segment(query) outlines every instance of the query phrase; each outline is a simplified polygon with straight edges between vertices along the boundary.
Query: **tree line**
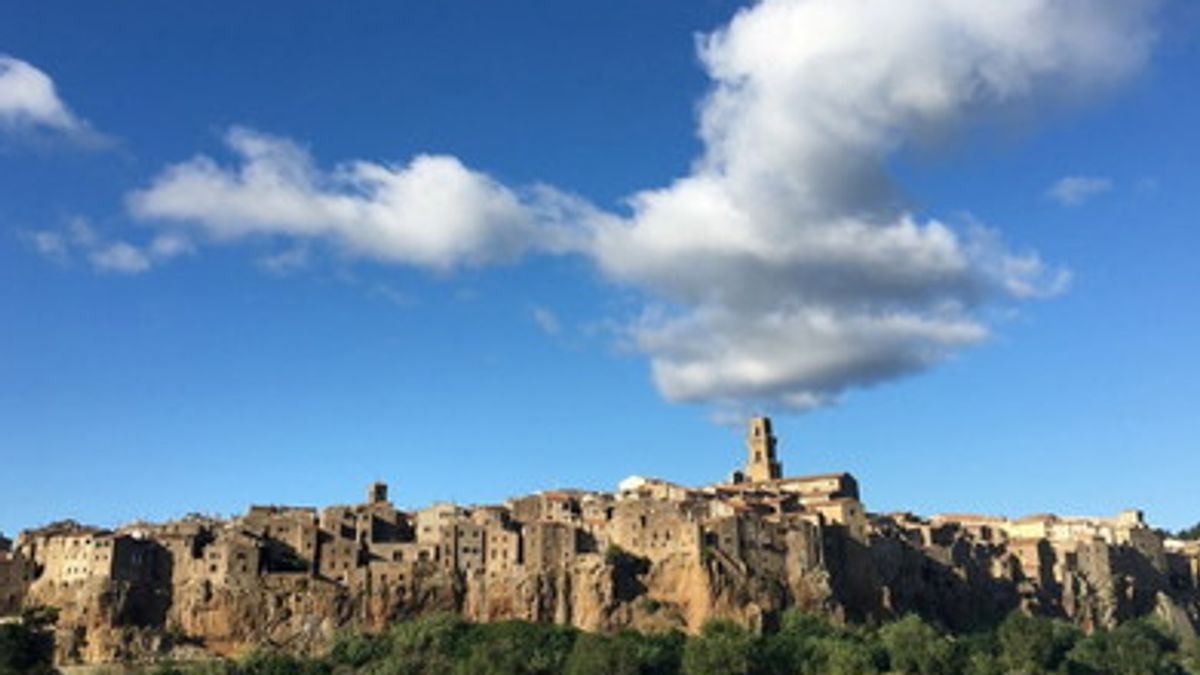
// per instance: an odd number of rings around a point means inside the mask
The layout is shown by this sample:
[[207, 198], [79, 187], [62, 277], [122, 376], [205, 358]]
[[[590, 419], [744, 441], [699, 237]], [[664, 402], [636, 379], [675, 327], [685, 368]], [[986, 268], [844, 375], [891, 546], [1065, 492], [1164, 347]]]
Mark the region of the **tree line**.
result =
[[[553, 624], [513, 621], [473, 624], [453, 615], [433, 615], [396, 623], [380, 635], [348, 630], [339, 634], [325, 654], [310, 659], [261, 649], [239, 659], [150, 666], [140, 671], [152, 675], [828, 675], [903, 673], [915, 675], [1004, 675], [1009, 673], [1084, 675], [1200, 675], [1200, 651], [1195, 644], [1185, 644], [1154, 620], [1131, 620], [1112, 630], [1085, 634], [1070, 623], [1015, 612], [993, 629], [969, 634], [951, 634], [913, 614], [879, 626], [841, 626], [819, 616], [791, 610], [784, 615], [778, 630], [759, 635], [727, 620], [710, 620], [697, 635], [625, 631], [613, 634], [591, 633]], [[25, 621], [0, 626], [0, 675], [53, 672], [46, 616], [34, 616]]]

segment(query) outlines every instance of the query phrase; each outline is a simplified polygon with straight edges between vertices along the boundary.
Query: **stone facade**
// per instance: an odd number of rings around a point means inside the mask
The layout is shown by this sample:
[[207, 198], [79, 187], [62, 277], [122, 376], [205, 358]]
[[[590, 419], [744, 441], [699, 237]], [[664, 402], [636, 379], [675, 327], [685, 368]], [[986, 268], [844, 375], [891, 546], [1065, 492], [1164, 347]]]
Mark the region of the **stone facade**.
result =
[[1039, 515], [1016, 519], [970, 514], [867, 514], [855, 478], [845, 473], [783, 478], [769, 419], [755, 418], [750, 424], [746, 470], [732, 481], [690, 488], [656, 478], [632, 477], [613, 492], [554, 490], [510, 499], [505, 505], [463, 506], [443, 502], [411, 512], [393, 506], [384, 483], [370, 485], [365, 503], [324, 507], [251, 506], [244, 515], [227, 520], [193, 516], [163, 524], [136, 524], [110, 531], [66, 521], [22, 533], [15, 545], [0, 546], [0, 614], [14, 614], [26, 605], [59, 606], [62, 660], [96, 661], [129, 657], [138, 641], [168, 632], [183, 633], [210, 650], [225, 653], [264, 642], [300, 650], [317, 648], [342, 625], [379, 628], [393, 619], [429, 611], [456, 611], [476, 621], [511, 618], [567, 622], [588, 629], [651, 628], [697, 629], [709, 616], [726, 616], [753, 626], [769, 625], [788, 607], [803, 607], [844, 618], [880, 619], [916, 611], [952, 626], [968, 628], [1018, 608], [1071, 618], [1086, 627], [1109, 626], [1123, 618], [1163, 611], [1189, 627], [1199, 617], [1200, 545], [1164, 539], [1133, 510], [1108, 519]]
[[782, 477], [782, 466], [776, 456], [776, 450], [777, 440], [773, 434], [769, 418], [763, 417], [753, 417], [749, 425], [749, 433], [747, 438], [748, 460], [745, 471], [745, 479], [752, 482], [776, 480]]

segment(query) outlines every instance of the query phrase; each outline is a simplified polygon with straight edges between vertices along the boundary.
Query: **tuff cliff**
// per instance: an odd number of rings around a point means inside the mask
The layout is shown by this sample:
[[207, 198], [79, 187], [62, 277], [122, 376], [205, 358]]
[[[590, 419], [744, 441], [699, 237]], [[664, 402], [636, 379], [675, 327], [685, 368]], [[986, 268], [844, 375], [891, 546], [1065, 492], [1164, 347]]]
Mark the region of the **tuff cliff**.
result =
[[957, 630], [991, 624], [1016, 608], [1071, 620], [1086, 628], [1109, 627], [1125, 619], [1156, 613], [1187, 635], [1200, 623], [1200, 546], [1165, 539], [1132, 511], [1113, 518], [1068, 518], [1046, 515], [1015, 519], [963, 514], [922, 518], [909, 514], [869, 514], [862, 508], [857, 483], [848, 473], [780, 479], [769, 423], [757, 422], [749, 440], [754, 481], [736, 476], [733, 481], [694, 489], [644, 477], [625, 481], [616, 492], [550, 491], [513, 499], [502, 505], [467, 507], [439, 503], [410, 513], [391, 505], [384, 484], [374, 484], [363, 504], [317, 508], [257, 507], [232, 520], [192, 517], [161, 524], [138, 523], [112, 531], [66, 522], [28, 531], [0, 553], [0, 615], [36, 605], [60, 608], [56, 645], [61, 662], [104, 662], [203, 652], [228, 654], [263, 645], [307, 654], [322, 650], [337, 630], [351, 626], [375, 631], [398, 619], [431, 612], [454, 612], [476, 621], [515, 619], [568, 623], [587, 630], [694, 630], [716, 615], [769, 630], [787, 608], [797, 607], [850, 621], [881, 620], [913, 611]]

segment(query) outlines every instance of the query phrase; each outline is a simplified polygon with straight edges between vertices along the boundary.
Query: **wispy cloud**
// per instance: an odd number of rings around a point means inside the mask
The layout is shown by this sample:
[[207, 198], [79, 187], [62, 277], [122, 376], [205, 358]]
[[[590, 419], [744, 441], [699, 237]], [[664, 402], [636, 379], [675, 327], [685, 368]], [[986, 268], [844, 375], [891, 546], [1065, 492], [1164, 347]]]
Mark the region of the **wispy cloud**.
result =
[[271, 274], [279, 276], [286, 276], [306, 268], [309, 263], [309, 248], [306, 244], [300, 243], [289, 247], [281, 251], [260, 257], [257, 262], [260, 268]]
[[1110, 178], [1098, 176], [1071, 175], [1062, 177], [1047, 189], [1046, 195], [1065, 206], [1079, 206], [1095, 197], [1110, 191], [1114, 187], [1114, 183]]
[[178, 233], [166, 232], [155, 235], [147, 244], [141, 246], [122, 240], [110, 240], [99, 235], [89, 222], [82, 218], [73, 218], [64, 228], [23, 232], [24, 237], [36, 251], [48, 259], [60, 265], [70, 265], [77, 259], [84, 261], [98, 272], [132, 275], [140, 274], [180, 256], [195, 251], [191, 241]]
[[414, 298], [407, 292], [390, 284], [380, 282], [371, 286], [370, 294], [371, 296], [385, 301], [398, 307], [406, 307], [414, 304]]
[[531, 317], [535, 324], [544, 332], [549, 335], [558, 335], [562, 330], [562, 325], [558, 315], [548, 308], [541, 306], [535, 306], [530, 311]]
[[76, 115], [59, 96], [53, 80], [46, 73], [29, 63], [11, 56], [0, 54], [0, 130], [11, 133], [53, 133], [89, 145], [108, 145], [109, 139], [97, 132], [84, 120]]

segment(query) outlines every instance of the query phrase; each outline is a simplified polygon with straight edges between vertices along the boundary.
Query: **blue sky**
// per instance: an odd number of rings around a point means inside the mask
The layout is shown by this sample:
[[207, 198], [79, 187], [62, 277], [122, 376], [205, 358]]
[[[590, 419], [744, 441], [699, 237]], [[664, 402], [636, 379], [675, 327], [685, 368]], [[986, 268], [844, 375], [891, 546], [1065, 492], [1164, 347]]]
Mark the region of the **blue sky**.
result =
[[774, 413], [788, 473], [852, 470], [872, 510], [1105, 513], [1137, 505], [1158, 525], [1179, 528], [1200, 519], [1193, 500], [1200, 436], [1192, 402], [1200, 400], [1195, 215], [1200, 14], [1183, 3], [1028, 2], [1011, 11], [929, 0], [889, 8], [867, 1], [500, 3], [107, 3], [103, 6], [51, 1], [0, 4], [0, 254], [0, 531], [8, 533], [62, 516], [108, 524], [201, 511], [231, 514], [253, 501], [318, 504], [356, 500], [369, 480], [388, 479], [396, 502], [414, 507], [439, 498], [479, 503], [550, 486], [609, 487], [634, 472], [698, 484], [721, 478], [743, 458], [738, 419], [753, 410]]

